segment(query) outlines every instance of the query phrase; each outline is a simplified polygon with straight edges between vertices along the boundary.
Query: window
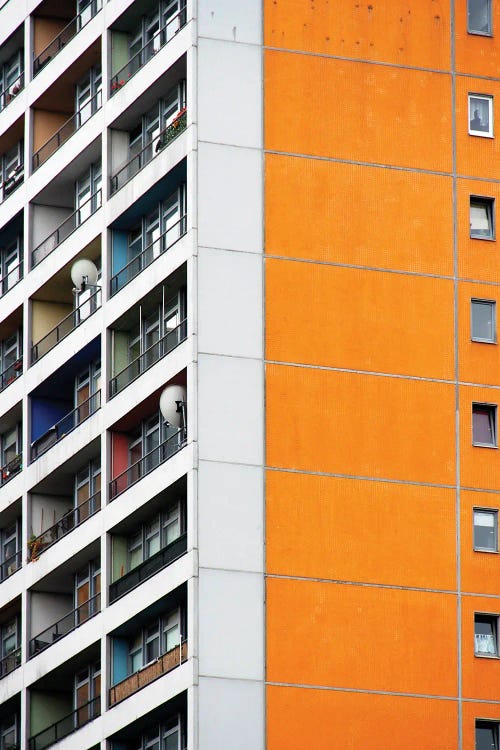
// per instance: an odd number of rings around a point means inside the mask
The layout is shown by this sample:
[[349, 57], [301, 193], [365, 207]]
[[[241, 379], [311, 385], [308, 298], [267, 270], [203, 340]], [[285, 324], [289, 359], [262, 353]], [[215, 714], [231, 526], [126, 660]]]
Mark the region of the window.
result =
[[476, 403], [472, 405], [472, 415], [473, 445], [487, 447], [497, 447], [497, 432], [496, 425], [497, 409], [496, 405], [488, 404], [480, 404]]
[[494, 210], [494, 199], [485, 197], [470, 196], [470, 237], [478, 239], [495, 239]]
[[475, 750], [498, 750], [498, 722], [480, 720], [476, 720], [475, 729]]
[[77, 523], [80, 523], [88, 518], [93, 513], [100, 508], [100, 496], [96, 493], [100, 493], [101, 483], [101, 475], [100, 458], [98, 457], [90, 462], [77, 472], [75, 476], [75, 507], [77, 510], [76, 519]]
[[474, 534], [474, 549], [477, 550], [498, 552], [498, 510], [474, 508], [473, 512]]
[[153, 517], [136, 532], [128, 538], [128, 570], [131, 570], [144, 562], [173, 542], [183, 533], [184, 521], [180, 502], [175, 502], [166, 510]]
[[487, 95], [473, 94], [468, 94], [469, 130], [469, 134], [485, 137], [493, 137], [493, 97]]
[[491, 0], [468, 0], [467, 5], [467, 20], [468, 24], [467, 28], [469, 33], [477, 34], [492, 35], [492, 29]]
[[19, 92], [23, 87], [23, 66], [24, 50], [20, 49], [6, 62], [0, 66], [0, 109], [6, 106]]
[[0, 750], [11, 750], [18, 747], [17, 743], [19, 731], [18, 728], [18, 720], [15, 714], [11, 716], [3, 719], [0, 724]]
[[497, 638], [498, 624], [498, 618], [496, 615], [484, 614], [475, 614], [474, 619], [475, 649], [475, 654], [482, 656], [498, 656], [498, 642]]
[[101, 206], [101, 198], [100, 191], [102, 179], [101, 165], [100, 161], [90, 165], [89, 169], [85, 171], [75, 183], [75, 198], [76, 224], [77, 226], [84, 222], [89, 216]]
[[11, 525], [0, 530], [0, 539], [1, 543], [0, 552], [2, 567], [1, 565], [2, 580], [8, 577], [18, 570], [21, 565], [21, 561], [18, 557], [18, 552], [20, 549], [20, 522], [14, 521]]
[[181, 637], [181, 609], [178, 607], [167, 614], [151, 622], [138, 633], [129, 643], [129, 674], [133, 674], [172, 649], [179, 646]]
[[139, 750], [180, 750], [185, 747], [185, 743], [181, 743], [181, 738], [185, 740], [185, 735], [183, 738], [183, 728], [180, 715], [179, 715], [159, 725], [155, 725], [142, 735], [138, 743], [133, 747]]
[[9, 291], [22, 277], [22, 238], [19, 236], [2, 248], [0, 248], [0, 296]]
[[471, 299], [471, 340], [479, 342], [496, 343], [496, 305], [495, 301], [485, 300]]
[[77, 723], [79, 727], [100, 714], [100, 707], [98, 699], [100, 696], [100, 678], [101, 676], [100, 661], [89, 665], [80, 671], [75, 675], [74, 696], [74, 709], [78, 712], [77, 717]]
[[76, 121], [76, 127], [81, 127], [97, 110], [101, 105], [101, 89], [102, 85], [101, 66], [97, 65], [89, 70], [83, 79], [77, 84], [76, 91], [76, 111], [78, 115]]

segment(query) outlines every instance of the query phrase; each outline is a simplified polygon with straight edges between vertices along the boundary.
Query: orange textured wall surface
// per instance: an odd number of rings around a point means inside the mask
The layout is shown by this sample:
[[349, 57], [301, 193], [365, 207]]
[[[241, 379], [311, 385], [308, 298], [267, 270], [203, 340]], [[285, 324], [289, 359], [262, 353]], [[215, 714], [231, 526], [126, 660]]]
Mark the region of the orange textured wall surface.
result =
[[454, 481], [455, 465], [454, 446], [448, 435], [453, 434], [455, 411], [453, 386], [443, 383], [416, 381], [315, 369], [268, 365], [266, 369], [267, 389], [267, 463], [271, 466], [315, 471], [449, 484]]
[[494, 138], [471, 135], [468, 132], [469, 123], [468, 94], [472, 93], [489, 95], [495, 97], [497, 102], [500, 101], [500, 81], [495, 81], [465, 77], [458, 77], [456, 85], [457, 153], [457, 170], [460, 175], [481, 177], [482, 179], [499, 177], [497, 165], [500, 158], [500, 138]]
[[[384, 67], [318, 57], [266, 51], [265, 56], [265, 145], [267, 149], [303, 154], [328, 156], [343, 159], [446, 171], [451, 170], [451, 115], [451, 87], [449, 75], [398, 68], [388, 70]], [[436, 117], [435, 108], [427, 104], [440, 101], [440, 116]], [[359, 94], [355, 97], [351, 96], [354, 89]], [[412, 97], [405, 95], [408, 90], [412, 91]], [[306, 101], [303, 92], [308, 92]]]
[[495, 242], [487, 239], [470, 238], [470, 196], [492, 197], [498, 206], [500, 199], [500, 183], [460, 179], [457, 184], [458, 214], [458, 253], [459, 275], [463, 278], [500, 283], [500, 266], [498, 260]]
[[498, 590], [498, 582], [500, 578], [500, 554], [480, 552], [473, 550], [473, 508], [491, 508], [496, 510], [500, 509], [500, 495], [462, 490], [461, 495], [461, 572], [462, 586], [465, 591], [487, 594], [496, 594]]
[[350, 688], [449, 696], [456, 695], [457, 685], [456, 596], [419, 591], [282, 579], [267, 579], [267, 675], [270, 682], [290, 683], [317, 686], [339, 686]]
[[487, 700], [498, 700], [498, 687], [500, 679], [500, 659], [474, 655], [474, 613], [494, 614], [500, 617], [500, 599], [485, 598], [469, 596], [462, 596], [462, 659], [463, 693], [464, 697]]
[[[491, 76], [498, 77], [500, 62], [500, 39], [497, 33], [491, 37], [467, 33], [467, 0], [454, 0], [455, 10], [455, 41], [456, 66], [459, 71], [479, 76]], [[494, 32], [498, 32], [500, 25], [500, 8], [497, 2], [492, 2], [492, 23]]]
[[266, 253], [273, 255], [447, 275], [453, 274], [452, 213], [452, 183], [449, 177], [325, 161], [270, 154], [266, 158]]
[[[268, 297], [266, 336], [266, 355], [268, 359], [346, 368], [449, 379], [453, 377], [454, 358], [453, 337], [453, 282], [448, 280], [302, 263], [268, 260], [266, 264], [266, 285]], [[305, 331], [315, 332], [310, 336], [300, 335]], [[388, 341], [394, 342], [394, 346], [387, 346]]]
[[[458, 746], [457, 702], [449, 701], [381, 695], [269, 686], [267, 690], [268, 730], [268, 750], [303, 750], [308, 747], [317, 750], [329, 750], [343, 748], [347, 750], [358, 750], [363, 747], [372, 750], [400, 750], [404, 747], [424, 748], [428, 750], [455, 750]], [[466, 747], [473, 748], [473, 742]]]
[[496, 490], [500, 490], [500, 468], [498, 448], [480, 447], [472, 445], [472, 403], [496, 404], [500, 402], [498, 391], [477, 386], [462, 386], [459, 393], [460, 409], [460, 441], [461, 463], [461, 484], [465, 487], [471, 487]]
[[472, 333], [471, 326], [471, 300], [488, 300], [500, 302], [500, 287], [483, 284], [462, 283], [459, 286], [459, 376], [462, 381], [496, 385], [500, 385], [500, 348], [494, 344], [486, 344], [471, 340]]
[[331, 0], [317, 0], [308, 3], [303, 0], [265, 0], [265, 44], [274, 47], [388, 62], [403, 65], [448, 68], [450, 63], [449, 10], [444, 3], [436, 4], [435, 0], [360, 0], [356, 2], [335, 2]]
[[380, 482], [370, 482], [313, 475], [268, 471], [266, 480], [267, 494], [267, 570], [272, 574], [315, 578], [443, 589], [453, 589], [456, 585], [455, 546], [455, 495], [451, 490]]

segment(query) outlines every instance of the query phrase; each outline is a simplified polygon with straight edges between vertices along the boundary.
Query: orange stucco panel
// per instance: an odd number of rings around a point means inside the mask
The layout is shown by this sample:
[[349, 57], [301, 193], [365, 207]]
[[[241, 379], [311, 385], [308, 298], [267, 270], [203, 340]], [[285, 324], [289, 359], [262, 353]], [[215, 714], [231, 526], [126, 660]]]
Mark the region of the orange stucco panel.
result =
[[457, 184], [458, 247], [459, 276], [463, 278], [500, 283], [500, 266], [498, 260], [495, 242], [487, 239], [470, 238], [470, 202], [471, 196], [476, 196], [494, 199], [496, 204], [496, 213], [500, 204], [500, 183], [475, 180], [458, 179]]
[[471, 340], [472, 331], [471, 324], [471, 299], [498, 301], [497, 317], [500, 310], [500, 290], [499, 286], [461, 282], [458, 289], [459, 349], [459, 377], [461, 381], [496, 385], [500, 385], [500, 349], [498, 345], [479, 342]]
[[457, 688], [456, 596], [418, 591], [299, 580], [269, 578], [267, 582], [267, 679], [272, 682], [318, 686], [339, 686], [350, 688], [448, 696], [455, 696]]
[[266, 264], [266, 358], [273, 360], [447, 379], [454, 378], [454, 351], [453, 282], [449, 280], [279, 260], [267, 259]]
[[496, 598], [483, 598], [471, 595], [462, 597], [461, 617], [462, 621], [462, 660], [463, 694], [465, 698], [472, 698], [486, 700], [498, 700], [498, 688], [500, 677], [500, 659], [474, 655], [474, 613], [494, 614], [500, 616], [500, 601]]
[[[267, 149], [288, 152], [443, 171], [451, 169], [451, 80], [449, 75], [439, 73], [374, 65], [322, 57], [300, 55], [268, 50], [265, 55], [265, 145]], [[413, 96], [406, 95], [410, 89]]]
[[467, 0], [455, 0], [455, 50], [457, 71], [479, 76], [489, 76], [498, 77], [498, 72], [500, 65], [500, 39], [497, 34], [500, 27], [500, 8], [497, 2], [492, 2], [493, 37], [467, 33]]
[[455, 535], [455, 492], [451, 490], [393, 483], [363, 481], [315, 475], [268, 471], [266, 481], [266, 556], [268, 573], [281, 575], [442, 589], [450, 590], [456, 586]]
[[498, 135], [499, 122], [494, 123], [494, 133], [498, 137], [485, 137], [474, 135], [469, 135], [469, 118], [468, 93], [493, 96], [497, 103], [500, 101], [500, 81], [494, 81], [477, 78], [458, 76], [456, 80], [456, 111], [457, 133], [457, 170], [460, 175], [479, 177], [483, 179], [492, 178], [498, 178], [498, 165], [500, 158], [500, 139]]
[[500, 553], [475, 551], [473, 541], [473, 508], [489, 508], [500, 511], [500, 494], [486, 493], [462, 490], [460, 495], [461, 511], [461, 581], [463, 591], [474, 592], [482, 594], [498, 594], [498, 582], [500, 578]]
[[500, 490], [500, 468], [498, 448], [480, 447], [472, 445], [472, 406], [473, 402], [477, 403], [496, 404], [500, 405], [500, 393], [495, 389], [476, 386], [461, 386], [459, 390], [460, 416], [460, 463], [461, 475], [460, 480], [462, 486], [486, 489]]
[[[421, 748], [427, 750], [455, 750], [458, 746], [457, 702], [387, 695], [269, 686], [267, 690], [267, 750], [303, 750], [308, 747], [317, 750], [359, 750], [363, 748], [371, 750], [400, 750], [405, 747]], [[470, 750], [474, 747], [473, 743], [466, 746]]]

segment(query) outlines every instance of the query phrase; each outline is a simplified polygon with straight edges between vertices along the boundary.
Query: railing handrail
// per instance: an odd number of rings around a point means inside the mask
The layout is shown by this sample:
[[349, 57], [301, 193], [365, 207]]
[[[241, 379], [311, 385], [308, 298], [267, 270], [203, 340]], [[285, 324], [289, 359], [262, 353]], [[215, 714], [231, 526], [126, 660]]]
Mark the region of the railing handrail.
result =
[[[30, 750], [36, 750], [36, 740], [45, 734], [54, 730], [54, 742], [65, 737], [91, 721], [95, 718], [100, 715], [100, 709], [101, 695], [99, 695], [75, 709], [68, 714], [29, 738], [29, 742]], [[78, 718], [80, 713], [91, 706], [92, 708], [99, 707], [94, 716], [90, 716], [90, 711], [87, 720], [74, 722], [71, 730], [59, 736], [57, 730], [58, 725], [62, 724], [73, 718]], [[49, 747], [49, 745], [44, 745], [44, 747]]]
[[[110, 705], [114, 706], [122, 700], [158, 679], [184, 663], [188, 660], [187, 649], [188, 639], [181, 639], [180, 642], [166, 652], [161, 653], [158, 657], [113, 685], [110, 686], [108, 695]], [[135, 676], [137, 685], [127, 696], [116, 699], [117, 688], [126, 683], [131, 681]], [[145, 673], [161, 661], [162, 670], [146, 682], [140, 685], [140, 675]], [[179, 649], [179, 660], [173, 663], [168, 669], [164, 669], [164, 658], [170, 654], [172, 654]]]
[[[163, 128], [151, 142], [147, 144], [136, 154], [126, 162], [119, 167], [115, 173], [110, 176], [110, 193], [113, 195], [126, 184], [137, 175], [139, 171], [152, 161], [155, 157], [164, 147], [158, 150], [158, 145], [161, 141], [162, 137], [169, 132], [176, 131], [174, 136], [165, 145], [169, 144], [185, 130], [187, 117], [187, 111], [186, 107], [182, 107], [174, 120]], [[134, 161], [139, 161], [138, 171], [127, 180], [120, 185], [118, 178], [121, 173], [127, 170]], [[150, 159], [141, 163], [141, 156], [150, 149], [152, 151]], [[153, 145], [156, 141], [157, 146], [153, 154]]]
[[[22, 469], [22, 453], [19, 453], [10, 461], [2, 467], [0, 469], [0, 486], [5, 483], [17, 473]], [[15, 473], [11, 475], [11, 471], [15, 470]]]
[[[39, 356], [38, 351], [40, 344], [50, 338], [56, 332], [60, 329], [64, 329], [64, 324], [72, 318], [78, 321], [79, 315], [79, 308], [75, 308], [41, 339], [31, 346], [31, 363], [33, 364], [38, 361], [54, 347], [52, 347]], [[98, 298], [102, 291], [99, 286], [83, 303], [83, 305], [89, 305], [89, 312], [82, 320], [80, 319], [68, 332], [61, 336], [57, 333], [56, 340], [56, 345], [77, 328], [95, 312], [99, 309], [102, 302], [99, 302]], [[96, 303], [96, 307], [93, 311], [90, 303], [95, 299]]]
[[[31, 460], [33, 461], [41, 456], [64, 437], [70, 433], [93, 415], [101, 407], [101, 391], [99, 388], [95, 393], [65, 415], [44, 433], [31, 443]], [[66, 422], [72, 420], [73, 415], [76, 415], [88, 405], [88, 414], [81, 419], [79, 417], [68, 430], [67, 428], [64, 433], [57, 438], [58, 428]], [[39, 452], [33, 448], [53, 433], [56, 433], [56, 439]], [[93, 405], [94, 399], [98, 405]]]
[[[58, 638], [63, 637], [74, 630], [82, 624], [100, 612], [100, 592], [99, 592], [69, 612], [53, 624], [39, 633], [34, 637], [30, 639], [30, 658], [49, 647], [52, 643], [46, 643], [43, 648], [35, 650], [32, 648], [42, 636], [49, 636], [55, 630]], [[57, 634], [57, 628], [62, 623], [69, 618], [73, 618], [74, 625], [64, 633]], [[75, 624], [77, 619], [76, 615], [84, 608], [89, 608], [89, 615], [80, 623]], [[95, 601], [96, 607], [95, 611], [90, 612], [91, 606]]]
[[13, 363], [6, 368], [0, 374], [0, 391], [2, 391], [14, 380], [20, 375], [17, 374], [15, 375], [4, 384], [5, 380], [10, 377], [9, 374], [12, 370], [13, 372], [18, 374], [20, 369], [22, 373], [23, 355], [22, 357], [22, 353]]
[[[187, 441], [185, 428], [181, 427], [176, 432], [150, 451], [137, 461], [133, 463], [126, 469], [111, 480], [109, 484], [109, 500], [111, 501], [124, 491], [155, 469], [162, 463], [180, 450], [185, 446]], [[133, 472], [135, 468], [144, 463], [147, 463], [149, 458], [156, 452], [160, 453], [170, 442], [174, 443], [180, 438], [177, 450], [162, 460], [160, 460], [150, 469], [144, 472], [141, 472], [137, 479], [127, 484], [123, 490], [117, 491], [118, 484], [120, 479]], [[116, 489], [115, 493], [112, 489]]]
[[[18, 93], [23, 90], [24, 86], [24, 70], [22, 70], [18, 76], [2, 93], [2, 110], [16, 97]], [[16, 92], [12, 92], [10, 89], [14, 88], [18, 83], [20, 81], [18, 90]], [[10, 97], [8, 101], [5, 101], [7, 96]]]
[[[30, 560], [37, 559], [40, 554], [48, 549], [61, 538], [69, 533], [95, 514], [101, 509], [101, 490], [98, 490], [84, 502], [66, 512], [58, 521], [39, 535], [30, 539], [28, 549], [30, 553]], [[79, 520], [81, 514], [88, 505], [89, 511], [83, 520]], [[44, 536], [50, 536], [50, 541], [44, 542]], [[70, 518], [73, 524], [68, 529], [67, 525]], [[94, 510], [89, 509], [94, 505]], [[62, 531], [59, 537], [59, 529]], [[95, 502], [99, 499], [98, 503]]]
[[[184, 318], [177, 326], [169, 331], [161, 338], [149, 347], [125, 367], [112, 377], [109, 384], [109, 391], [111, 398], [123, 389], [118, 390], [116, 386], [117, 380], [128, 370], [132, 368], [139, 362], [139, 370], [137, 375], [129, 380], [126, 385], [131, 383], [144, 372], [155, 364], [164, 356], [185, 340], [186, 335], [182, 338], [176, 334], [181, 331], [187, 325], [187, 318]], [[142, 360], [147, 360], [150, 353], [156, 348], [161, 349], [163, 344], [171, 336], [178, 339], [176, 344], [159, 355], [157, 359], [149, 365], [145, 366], [142, 365]]]
[[[90, 105], [92, 106], [94, 99], [98, 101], [100, 95], [101, 103], [97, 105], [95, 111], [91, 113], [90, 117], [97, 112], [102, 106], [102, 88], [100, 88], [82, 107], [74, 112], [60, 127], [37, 151], [33, 153], [32, 162], [33, 171], [43, 164], [52, 155], [82, 126], [80, 125], [75, 125], [75, 129], [68, 136], [64, 141], [60, 142], [60, 135], [65, 128], [74, 120], [78, 120], [78, 118], [84, 108]], [[58, 141], [57, 147], [40, 163], [39, 155], [54, 140]]]
[[[176, 546], [183, 547], [183, 542], [187, 540], [187, 532], [183, 532], [173, 541], [161, 548], [158, 552], [151, 556], [116, 580], [109, 585], [109, 596], [110, 602], [114, 602], [123, 595], [142, 583], [164, 567], [160, 566], [154, 572], [147, 576], [141, 577], [141, 571], [154, 566], [155, 562], [167, 556], [166, 552]], [[137, 584], [129, 588], [122, 594], [115, 596], [114, 591], [118, 588], [122, 588], [126, 581], [137, 577]], [[183, 548], [179, 555], [169, 560], [165, 565], [170, 564], [184, 555], [186, 550]]]
[[[187, 4], [184, 3], [177, 13], [168, 20], [151, 38], [147, 43], [143, 45], [139, 51], [134, 54], [119, 71], [110, 78], [110, 93], [111, 97], [117, 91], [139, 70], [143, 67], [145, 63], [139, 65], [137, 69], [134, 73], [129, 74], [126, 80], [120, 82], [120, 78], [123, 73], [130, 65], [133, 60], [137, 58], [140, 60], [145, 50], [153, 44], [156, 37], [165, 35], [169, 26], [177, 20], [181, 15], [186, 13]], [[160, 46], [160, 49], [171, 40], [166, 38]], [[186, 19], [185, 18], [183, 24], [181, 20], [180, 29], [185, 25]]]
[[[102, 188], [99, 188], [83, 203], [77, 208], [46, 237], [37, 247], [32, 250], [31, 257], [32, 267], [34, 267], [53, 252], [57, 247], [92, 216], [102, 205]], [[91, 211], [85, 219], [75, 224], [74, 228], [60, 240], [59, 233], [66, 223], [73, 219], [88, 204], [95, 200], [96, 196], [101, 196], [95, 211]], [[55, 238], [55, 242], [49, 251], [39, 260], [35, 262], [36, 254], [51, 238]]]
[[[159, 252], [158, 257], [175, 244], [180, 238], [186, 234], [186, 229], [184, 224], [187, 218], [187, 213], [184, 213], [174, 224], [169, 227], [157, 238], [143, 249], [138, 255], [133, 258], [115, 274], [110, 279], [110, 296], [114, 295], [141, 272], [142, 268], [122, 285], [114, 290], [114, 283], [116, 279], [141, 258], [141, 266], [142, 264], [142, 259], [158, 242], [161, 245], [163, 239], [167, 237], [168, 233], [178, 226], [180, 226], [179, 236], [170, 244], [166, 244], [165, 248]], [[149, 266], [157, 258], [153, 258], [152, 262], [143, 267]]]
[[[19, 667], [21, 663], [21, 659], [19, 658], [19, 661], [16, 665], [17, 657], [22, 657], [21, 656], [21, 645], [14, 650], [5, 656], [0, 660], [0, 678], [8, 674], [18, 667]], [[14, 659], [15, 666], [10, 669], [3, 668], [13, 659]]]
[[[64, 36], [66, 31], [73, 25], [75, 25], [76, 29], [75, 33], [67, 40], [69, 41], [85, 26], [89, 23], [102, 8], [102, 4], [101, 0], [93, 0], [96, 4], [96, 11], [91, 16], [87, 22], [78, 27], [78, 19], [84, 14], [82, 13], [78, 14], [70, 20], [66, 26], [54, 37], [44, 49], [39, 52], [37, 56], [33, 56], [33, 77], [36, 76], [43, 66], [41, 66], [36, 69], [36, 63], [48, 50]], [[64, 45], [60, 45], [55, 53], [56, 54], [61, 50]], [[51, 56], [47, 62], [53, 57]]]

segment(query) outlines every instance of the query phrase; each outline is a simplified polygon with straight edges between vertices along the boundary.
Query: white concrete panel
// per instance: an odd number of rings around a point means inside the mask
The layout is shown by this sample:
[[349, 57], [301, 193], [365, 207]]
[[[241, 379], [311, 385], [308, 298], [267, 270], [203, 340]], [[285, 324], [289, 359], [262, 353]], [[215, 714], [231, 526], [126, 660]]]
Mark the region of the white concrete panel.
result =
[[264, 597], [263, 578], [260, 574], [200, 569], [199, 576], [199, 620], [201, 624], [199, 634], [199, 676], [228, 677], [255, 680], [262, 680], [264, 676]]
[[262, 64], [260, 47], [213, 40], [201, 39], [198, 48], [198, 75], [199, 79], [198, 100], [198, 129], [199, 140], [258, 148], [262, 147]]
[[207, 355], [199, 355], [198, 429], [199, 449], [200, 459], [224, 461], [259, 465], [263, 463], [263, 382], [262, 362], [254, 360]]
[[233, 0], [198, 0], [198, 30], [199, 36], [242, 42], [252, 44], [262, 44], [262, 0], [248, 0], [237, 2]]
[[262, 262], [261, 257], [255, 254], [231, 252], [206, 248], [199, 248], [198, 302], [199, 318], [199, 333], [198, 349], [202, 352], [259, 358], [263, 357], [263, 313]]
[[198, 160], [199, 208], [198, 216], [199, 226], [198, 245], [261, 253], [263, 244], [262, 225], [262, 154], [258, 150], [204, 143], [200, 143]]
[[246, 681], [219, 679], [200, 678], [199, 687], [199, 726], [200, 748], [236, 748], [240, 750], [261, 750], [265, 747], [264, 728], [264, 688], [262, 683]]
[[200, 461], [198, 475], [199, 491], [202, 501], [199, 505], [198, 521], [199, 527], [199, 559], [201, 567], [206, 567], [263, 572], [263, 472], [262, 468], [222, 463], [216, 463]]

